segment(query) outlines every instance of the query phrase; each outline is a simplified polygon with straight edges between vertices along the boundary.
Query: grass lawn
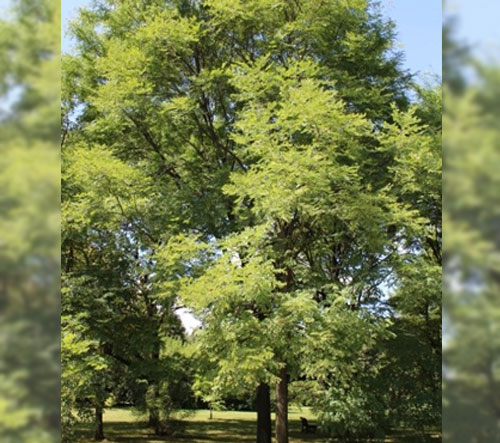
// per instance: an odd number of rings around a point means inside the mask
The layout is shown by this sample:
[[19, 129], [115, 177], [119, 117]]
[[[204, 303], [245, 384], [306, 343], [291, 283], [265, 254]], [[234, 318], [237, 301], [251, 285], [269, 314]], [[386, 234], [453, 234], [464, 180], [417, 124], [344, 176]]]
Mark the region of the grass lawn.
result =
[[[237, 443], [242, 442], [255, 443], [256, 412], [225, 411], [215, 411], [211, 420], [209, 410], [201, 410], [178, 413], [179, 429], [172, 437], [155, 437], [146, 425], [145, 418], [138, 415], [129, 409], [110, 409], [104, 415], [106, 442], [132, 442], [145, 443], [168, 442], [212, 443], [216, 442]], [[301, 426], [299, 417], [303, 416], [314, 422], [314, 418], [307, 408], [300, 410], [292, 407], [289, 414], [290, 438], [290, 443], [301, 443], [306, 442], [325, 443], [329, 441], [319, 433], [315, 434], [301, 434]], [[421, 441], [418, 436], [402, 431], [384, 441], [389, 442], [414, 442]], [[87, 427], [82, 427], [79, 431], [78, 443], [85, 443], [92, 442], [92, 434]], [[436, 434], [435, 439], [429, 438], [425, 441], [441, 441]]]

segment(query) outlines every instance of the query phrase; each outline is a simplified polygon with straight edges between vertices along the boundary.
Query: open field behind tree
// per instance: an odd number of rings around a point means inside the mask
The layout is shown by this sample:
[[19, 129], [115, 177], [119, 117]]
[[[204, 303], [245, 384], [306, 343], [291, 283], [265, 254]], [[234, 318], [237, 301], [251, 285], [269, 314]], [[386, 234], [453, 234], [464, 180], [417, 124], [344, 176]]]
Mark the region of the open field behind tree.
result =
[[[178, 429], [173, 436], [157, 437], [147, 425], [146, 417], [129, 408], [114, 408], [105, 412], [104, 417], [107, 442], [141, 442], [146, 443], [169, 442], [209, 443], [214, 441], [232, 443], [237, 442], [255, 442], [256, 412], [240, 411], [212, 411], [212, 420], [209, 410], [181, 411], [174, 414], [177, 419]], [[290, 443], [300, 443], [307, 442], [324, 443], [336, 441], [323, 436], [320, 429], [317, 433], [301, 434], [300, 417], [304, 417], [316, 424], [314, 414], [307, 408], [300, 408], [292, 407], [289, 412], [290, 436]], [[437, 431], [430, 431], [424, 436], [411, 431], [402, 429], [394, 431], [394, 434], [385, 438], [371, 441], [398, 442], [429, 442], [440, 441], [442, 435]], [[91, 428], [83, 426], [79, 428], [77, 443], [89, 443], [94, 441]]]

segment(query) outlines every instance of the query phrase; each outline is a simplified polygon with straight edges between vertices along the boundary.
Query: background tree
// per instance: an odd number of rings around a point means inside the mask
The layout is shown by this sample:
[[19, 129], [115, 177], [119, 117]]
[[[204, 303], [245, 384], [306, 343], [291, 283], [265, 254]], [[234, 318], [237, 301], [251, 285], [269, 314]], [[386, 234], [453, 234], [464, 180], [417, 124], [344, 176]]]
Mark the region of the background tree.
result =
[[406, 203], [416, 210], [421, 221], [419, 226], [404, 226], [399, 233], [399, 253], [393, 261], [395, 271], [394, 282], [394, 292], [388, 301], [389, 307], [394, 324], [391, 329], [395, 336], [388, 344], [387, 349], [390, 362], [382, 373], [381, 385], [390, 393], [389, 410], [396, 414], [394, 422], [405, 421], [411, 426], [418, 429], [439, 424], [441, 411], [441, 313], [442, 226], [441, 215], [442, 200], [441, 179], [442, 164], [441, 155], [441, 88], [435, 87], [427, 89], [418, 88], [420, 99], [409, 113], [397, 113], [394, 118], [395, 124], [387, 127], [387, 131], [382, 140], [382, 147], [393, 152], [395, 162], [391, 168], [391, 183], [398, 200]]
[[[158, 433], [163, 433], [162, 413], [168, 413], [178, 399], [170, 398], [165, 386], [172, 384], [179, 372], [174, 360], [181, 357], [175, 353], [166, 356], [164, 349], [167, 337], [183, 337], [180, 321], [173, 313], [171, 300], [163, 299], [163, 305], [159, 305], [150, 283], [151, 267], [149, 232], [149, 215], [154, 193], [150, 180], [140, 171], [115, 158], [100, 146], [90, 147], [74, 142], [70, 133], [64, 153], [63, 238], [63, 349], [65, 353], [64, 380], [69, 383], [63, 387], [63, 396], [68, 395], [67, 407], [78, 410], [83, 418], [89, 408], [95, 410], [96, 439], [103, 439], [102, 412], [107, 401], [118, 388], [123, 377], [129, 379], [130, 387], [137, 395], [133, 402], [150, 413], [150, 423]], [[79, 384], [75, 390], [74, 381], [76, 377]]]

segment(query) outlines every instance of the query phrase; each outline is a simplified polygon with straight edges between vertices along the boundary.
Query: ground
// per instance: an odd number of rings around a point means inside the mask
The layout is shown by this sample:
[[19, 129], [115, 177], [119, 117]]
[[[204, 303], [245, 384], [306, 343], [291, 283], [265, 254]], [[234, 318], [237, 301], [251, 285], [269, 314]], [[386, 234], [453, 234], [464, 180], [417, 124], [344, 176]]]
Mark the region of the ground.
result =
[[[225, 411], [214, 411], [212, 420], [210, 417], [210, 412], [206, 410], [183, 412], [177, 414], [179, 428], [174, 436], [168, 437], [155, 437], [147, 427], [144, 418], [128, 409], [112, 409], [105, 412], [104, 418], [105, 426], [106, 442], [117, 442], [158, 443], [162, 442], [181, 443], [211, 443], [215, 442], [226, 443], [255, 443], [255, 434], [256, 412]], [[313, 415], [308, 409], [291, 408], [289, 416], [290, 428], [290, 443], [303, 443], [307, 442], [322, 443], [331, 441], [319, 434], [301, 434], [300, 416], [306, 417], [310, 421], [315, 422]], [[402, 431], [385, 440], [385, 442], [414, 442], [421, 441], [418, 436]], [[93, 441], [88, 428], [82, 427], [79, 433], [78, 443], [88, 443]], [[441, 440], [436, 434], [436, 439], [428, 438], [428, 442]]]

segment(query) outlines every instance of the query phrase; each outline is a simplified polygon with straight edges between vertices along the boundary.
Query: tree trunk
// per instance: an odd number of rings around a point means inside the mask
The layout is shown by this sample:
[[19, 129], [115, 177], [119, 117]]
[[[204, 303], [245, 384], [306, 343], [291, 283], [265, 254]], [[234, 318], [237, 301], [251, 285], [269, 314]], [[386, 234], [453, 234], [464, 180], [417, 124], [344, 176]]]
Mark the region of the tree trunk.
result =
[[100, 404], [95, 406], [95, 418], [96, 418], [94, 438], [96, 441], [100, 441], [104, 439], [103, 418], [103, 408]]
[[[152, 399], [150, 399], [149, 412], [149, 425], [154, 431], [155, 435], [159, 436], [163, 434], [164, 432], [160, 408], [159, 403], [160, 394], [160, 390], [159, 381], [154, 377], [150, 382], [150, 386], [152, 383]], [[154, 338], [152, 356], [152, 362], [156, 368], [160, 359], [160, 342], [157, 330], [155, 330], [155, 334]], [[151, 317], [154, 315], [150, 310], [149, 316]]]
[[148, 426], [152, 428], [154, 431], [156, 435], [160, 435], [160, 419], [158, 410], [155, 405], [149, 409], [149, 415]]
[[147, 405], [149, 418], [148, 421], [148, 426], [153, 429], [154, 433], [158, 436], [162, 435], [163, 430], [162, 427], [161, 413], [159, 405], [160, 388], [156, 381], [150, 381], [150, 385], [148, 395]]
[[288, 375], [286, 367], [280, 370], [280, 380], [276, 387], [276, 443], [289, 443], [288, 434]]
[[272, 428], [271, 423], [271, 413], [270, 392], [270, 388], [268, 384], [262, 383], [257, 387], [257, 399], [256, 403], [257, 409], [257, 443], [271, 443]]

